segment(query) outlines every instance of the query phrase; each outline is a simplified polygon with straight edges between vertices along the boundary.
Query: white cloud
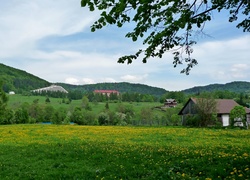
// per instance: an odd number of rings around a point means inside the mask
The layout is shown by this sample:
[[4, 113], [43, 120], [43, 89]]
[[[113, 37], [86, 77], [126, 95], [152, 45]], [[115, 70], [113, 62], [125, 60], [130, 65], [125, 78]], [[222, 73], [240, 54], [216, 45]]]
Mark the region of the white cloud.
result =
[[78, 85], [79, 85], [79, 80], [75, 79], [77, 78], [72, 78], [70, 77], [65, 79], [65, 83], [69, 84]]
[[230, 72], [231, 70], [231, 76], [234, 78], [245, 78], [249, 77], [250, 73], [249, 72], [249, 65], [245, 64], [235, 64], [231, 67]]
[[194, 68], [191, 74], [199, 75], [204, 81], [209, 80], [207, 81], [217, 82], [219, 81], [224, 82], [240, 80], [240, 78], [245, 78], [250, 75], [247, 70], [249, 66], [250, 51], [248, 49], [248, 45], [246, 45], [250, 43], [250, 35], [245, 35], [245, 36], [233, 39], [226, 40], [222, 41], [214, 41], [206, 42], [195, 47], [194, 57], [197, 58], [199, 63], [197, 67]]
[[99, 82], [112, 82], [110, 83], [118, 82], [113, 78], [112, 78], [106, 77], [108, 78], [104, 78]]
[[[109, 27], [103, 29], [97, 32], [89, 34], [91, 24], [97, 17], [98, 12], [88, 12], [88, 8], [80, 8], [80, 0], [62, 0], [58, 1], [44, 0], [35, 0], [31, 1], [25, 0], [20, 1], [16, 0], [2, 1], [0, 8], [0, 56], [1, 62], [7, 65], [24, 70], [51, 82], [64, 82], [72, 84], [90, 84], [102, 82], [112, 82], [123, 81], [141, 83], [164, 88], [168, 90], [179, 90], [195, 86], [216, 83], [224, 83], [236, 80], [249, 80], [250, 74], [248, 71], [249, 67], [250, 51], [249, 52], [250, 35], [238, 35], [233, 34], [225, 39], [220, 39], [218, 34], [216, 34], [217, 38], [208, 38], [204, 37], [201, 42], [194, 47], [194, 52], [193, 57], [197, 59], [199, 64], [192, 69], [189, 76], [180, 74], [180, 70], [186, 66], [181, 65], [173, 69], [173, 58], [170, 52], [164, 55], [162, 59], [155, 58], [149, 59], [147, 63], [143, 64], [139, 59], [129, 65], [117, 63], [117, 59], [121, 56], [136, 52], [140, 42], [135, 43], [121, 36], [126, 33], [123, 28], [117, 29]], [[211, 27], [209, 31], [215, 29], [212, 25]], [[230, 29], [226, 29], [227, 33], [230, 33]]]
[[82, 80], [82, 84], [94, 84], [96, 82], [92, 79], [88, 78], [83, 78]]
[[0, 41], [5, 43], [1, 43], [0, 48], [0, 53], [2, 57], [6, 57], [13, 56], [14, 54], [18, 55], [27, 53], [36, 47], [36, 41], [44, 37], [52, 35], [66, 35], [75, 33], [81, 31], [92, 23], [96, 13], [92, 13], [91, 16], [87, 15], [88, 13], [87, 9], [81, 9], [80, 2], [76, 0], [70, 1], [65, 0], [57, 1], [44, 0], [42, 1], [37, 0], [31, 1], [25, 0], [21, 1], [9, 0], [5, 5], [0, 7]]
[[147, 78], [148, 76], [148, 74], [143, 74], [145, 75], [125, 75], [119, 78], [122, 79], [120, 80], [131, 82], [140, 82]]

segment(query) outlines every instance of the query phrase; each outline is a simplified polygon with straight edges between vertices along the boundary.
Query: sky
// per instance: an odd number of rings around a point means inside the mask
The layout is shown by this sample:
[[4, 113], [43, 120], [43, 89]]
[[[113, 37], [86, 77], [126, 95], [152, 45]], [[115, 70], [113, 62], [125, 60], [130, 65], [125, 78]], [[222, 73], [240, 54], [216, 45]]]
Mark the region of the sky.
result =
[[145, 84], [151, 86], [163, 88], [170, 91], [177, 91], [199, 86], [218, 83], [223, 84], [234, 81], [250, 81], [250, 33], [243, 33], [241, 29], [236, 29], [236, 23], [229, 23], [227, 11], [219, 14], [213, 14], [212, 21], [206, 23], [204, 31], [205, 35], [200, 35], [196, 37], [198, 42], [194, 47], [194, 51], [192, 56], [198, 60], [198, 65], [193, 68], [188, 76], [179, 72], [186, 66], [182, 64], [176, 68], [173, 67], [173, 57], [171, 53], [166, 53], [160, 60], [159, 58], [149, 59], [147, 63], [143, 63], [139, 59], [130, 64], [122, 64], [116, 63], [119, 57], [137, 52], [138, 49], [142, 47], [141, 40], [135, 42], [125, 37], [126, 33], [132, 28], [132, 24], [129, 24], [123, 28], [119, 28], [110, 25], [102, 29], [91, 33], [90, 28], [94, 21], [98, 19], [99, 11], [91, 12], [87, 9], [80, 6], [81, 0], [7, 0], [0, 0], [0, 63], [25, 71], [39, 77], [52, 83], [60, 82], [64, 83], [81, 85], [105, 82], [125, 82]]

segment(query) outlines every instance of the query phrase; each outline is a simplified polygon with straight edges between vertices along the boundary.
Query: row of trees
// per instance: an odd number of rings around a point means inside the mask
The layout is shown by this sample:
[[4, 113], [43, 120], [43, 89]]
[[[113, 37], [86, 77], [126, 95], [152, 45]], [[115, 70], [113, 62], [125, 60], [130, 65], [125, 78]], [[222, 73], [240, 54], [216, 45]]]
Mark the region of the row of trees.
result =
[[159, 101], [163, 104], [166, 99], [175, 99], [179, 104], [183, 104], [191, 97], [209, 97], [215, 99], [233, 99], [239, 104], [243, 106], [249, 107], [250, 105], [250, 101], [249, 94], [247, 93], [238, 93], [227, 91], [219, 91], [207, 92], [192, 94], [187, 94], [182, 91], [171, 91], [164, 94], [159, 98], [155, 96], [148, 94], [140, 94], [135, 92], [133, 93], [128, 93], [128, 92], [117, 95], [116, 93], [111, 93], [110, 96], [105, 95], [91, 92], [85, 93], [82, 92], [78, 90], [74, 90], [76, 91], [69, 91], [69, 93], [68, 94], [60, 92], [40, 92], [42, 93], [35, 92], [31, 94], [35, 95], [39, 95], [58, 98], [66, 98], [70, 100], [77, 100], [82, 99], [83, 96], [86, 96], [89, 100], [91, 102], [104, 102], [108, 101], [113, 102], [155, 102]]
[[239, 104], [243, 106], [248, 107], [250, 106], [250, 95], [248, 92], [244, 93], [241, 92], [241, 93], [232, 92], [227, 90], [223, 91], [219, 91], [207, 92], [202, 92], [193, 94], [189, 94], [185, 93], [182, 91], [176, 91], [168, 92], [161, 96], [160, 101], [162, 104], [165, 100], [166, 99], [176, 99], [178, 103], [185, 103], [191, 97], [204, 98], [219, 99], [232, 99], [236, 101]]
[[108, 101], [125, 102], [154, 102], [158, 100], [157, 97], [149, 94], [129, 93], [128, 92], [119, 94], [119, 95], [115, 93], [112, 93], [108, 96], [107, 94], [95, 93], [92, 92], [84, 93], [78, 90], [74, 90], [76, 91], [69, 91], [69, 93], [68, 94], [61, 92], [49, 92], [44, 91], [40, 92], [32, 92], [32, 95], [39, 96], [45, 96], [57, 98], [67, 98], [71, 100], [77, 100], [82, 99], [83, 96], [86, 96], [89, 100], [91, 102], [104, 102]]
[[61, 108], [55, 108], [54, 106], [50, 105], [50, 101], [49, 97], [46, 98], [45, 103], [40, 103], [39, 99], [35, 99], [32, 104], [26, 103], [20, 104], [16, 104], [14, 108], [11, 109], [7, 107], [8, 97], [2, 89], [0, 91], [0, 124], [16, 124], [33, 123], [50, 122], [54, 124], [68, 124], [71, 122], [81, 125], [180, 125], [180, 117], [176, 116], [178, 109], [171, 109], [164, 115], [161, 113], [157, 113], [150, 107], [144, 107], [137, 112], [132, 104], [116, 103], [116, 107], [114, 110], [110, 110], [109, 106], [109, 102], [104, 103], [103, 109], [99, 113], [92, 111], [92, 105], [95, 105], [95, 103], [91, 103], [87, 96], [83, 96], [81, 105], [75, 107], [70, 105], [68, 108], [59, 107]]
[[38, 102], [40, 101], [35, 101], [31, 104], [25, 103], [21, 105], [15, 109], [11, 109], [5, 108], [5, 112], [1, 113], [0, 124], [16, 124], [35, 123], [50, 122], [53, 124], [66, 124], [75, 123], [79, 125], [140, 125], [159, 126], [176, 125], [180, 125], [180, 117], [176, 113], [176, 111], [170, 111], [176, 109], [172, 109], [164, 115], [155, 114], [153, 108], [147, 107], [142, 108], [139, 112], [135, 112], [134, 106], [130, 105], [125, 105], [122, 103], [118, 103], [115, 110], [109, 110], [109, 103], [107, 103], [103, 106], [103, 110], [98, 113], [93, 111], [91, 105], [88, 104], [77, 107], [71, 109], [61, 108], [63, 107], [57, 109], [50, 105], [49, 103], [45, 105]]

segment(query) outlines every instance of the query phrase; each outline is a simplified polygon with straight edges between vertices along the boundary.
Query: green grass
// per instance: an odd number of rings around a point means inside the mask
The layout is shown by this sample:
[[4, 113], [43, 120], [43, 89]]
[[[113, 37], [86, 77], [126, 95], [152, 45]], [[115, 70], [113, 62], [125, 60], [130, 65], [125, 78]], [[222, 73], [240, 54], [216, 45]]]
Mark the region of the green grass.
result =
[[[38, 104], [42, 106], [49, 105], [53, 106], [55, 109], [64, 108], [72, 112], [75, 107], [81, 107], [82, 101], [80, 100], [74, 100], [69, 104], [62, 103], [62, 99], [60, 98], [50, 98], [50, 103], [45, 103], [46, 97], [42, 96], [25, 96], [17, 94], [13, 95], [9, 95], [8, 107], [15, 110], [19, 107], [24, 103], [32, 104], [34, 100], [39, 99]], [[162, 106], [162, 104], [158, 102], [122, 102], [123, 105], [128, 106], [132, 106], [133, 109], [135, 113], [135, 119], [139, 119], [139, 116], [142, 108], [148, 107], [151, 108], [158, 106]], [[92, 108], [93, 113], [94, 111], [97, 116], [100, 112], [104, 111], [106, 102], [91, 103], [90, 101], [90, 105]], [[115, 112], [117, 107], [119, 103], [111, 103], [110, 101], [109, 105], [109, 109], [114, 112]], [[160, 118], [166, 114], [162, 111], [158, 110], [154, 110], [153, 114], [157, 114]]]
[[102, 126], [83, 126], [69, 125], [65, 126], [47, 125], [10, 125], [6, 126], [0, 126], [0, 179], [165, 179], [250, 179], [250, 130], [222, 130], [173, 127], [136, 127]]

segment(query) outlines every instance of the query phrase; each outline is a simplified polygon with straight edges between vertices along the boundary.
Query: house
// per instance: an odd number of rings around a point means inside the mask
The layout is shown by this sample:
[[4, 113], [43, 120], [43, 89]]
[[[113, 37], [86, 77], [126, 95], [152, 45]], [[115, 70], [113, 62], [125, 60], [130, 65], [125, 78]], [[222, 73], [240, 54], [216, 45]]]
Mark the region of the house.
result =
[[94, 90], [94, 93], [99, 93], [100, 94], [107, 95], [109, 98], [110, 94], [113, 94], [111, 93], [119, 95], [119, 91], [115, 90]]
[[[229, 126], [230, 122], [230, 116], [229, 118], [230, 112], [235, 106], [239, 106], [239, 104], [233, 100], [231, 99], [216, 99], [215, 102], [216, 100], [217, 117], [219, 121], [221, 121], [223, 126]], [[181, 115], [182, 117], [182, 124], [185, 125], [187, 115], [195, 115], [196, 113], [195, 106], [197, 103], [197, 99], [195, 98], [190, 98], [181, 110], [178, 115]], [[246, 117], [247, 123], [250, 124], [250, 110], [249, 108], [245, 108], [247, 116], [246, 114]]]
[[166, 99], [164, 103], [164, 106], [167, 107], [176, 107], [177, 103], [178, 102], [174, 99]]
[[51, 85], [51, 86], [38, 89], [32, 90], [32, 92], [36, 92], [40, 93], [44, 91], [47, 92], [59, 92], [68, 93], [68, 91], [66, 91], [63, 87], [56, 85]]

